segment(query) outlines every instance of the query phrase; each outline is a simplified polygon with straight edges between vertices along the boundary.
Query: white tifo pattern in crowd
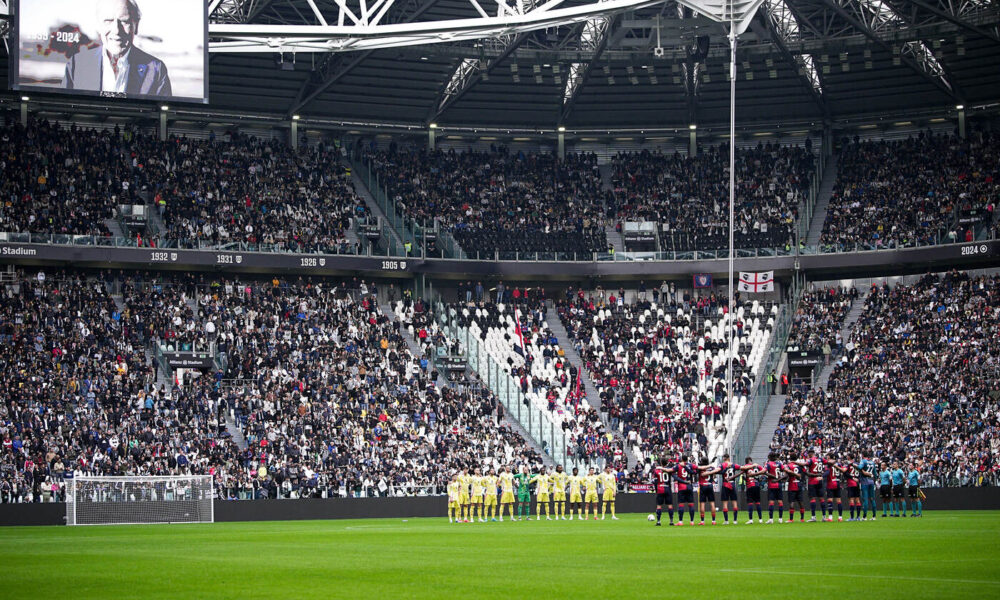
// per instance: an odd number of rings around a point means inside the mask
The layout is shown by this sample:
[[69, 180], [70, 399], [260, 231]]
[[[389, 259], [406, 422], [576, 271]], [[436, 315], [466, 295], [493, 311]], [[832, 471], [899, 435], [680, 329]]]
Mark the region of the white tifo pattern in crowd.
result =
[[[534, 358], [527, 372], [527, 391], [524, 395], [532, 407], [540, 411], [555, 425], [561, 429], [566, 422], [568, 428], [565, 433], [577, 435], [585, 430], [584, 424], [577, 416], [577, 407], [583, 400], [570, 398], [573, 384], [569, 361], [562, 357], [559, 344], [549, 344], [554, 335], [545, 322], [544, 313], [508, 305], [501, 304], [461, 308], [463, 316], [469, 322], [468, 331], [482, 342], [478, 351], [487, 354], [517, 382], [521, 379], [512, 373], [527, 366], [526, 356]], [[522, 327], [524, 347], [523, 355], [514, 349], [521, 341], [516, 334], [516, 325], [519, 321]], [[548, 396], [553, 395], [553, 409], [549, 409]], [[518, 316], [513, 315], [516, 308]]]
[[[767, 351], [778, 311], [778, 305], [755, 301], [736, 309], [736, 322], [722, 308], [717, 308], [714, 322], [709, 316], [699, 326], [694, 311], [678, 308], [675, 313], [653, 303], [646, 309], [633, 304], [620, 305], [612, 312], [611, 308], [599, 308], [594, 316], [594, 327], [586, 337], [586, 330], [579, 333], [584, 349], [582, 354], [592, 370], [598, 370], [595, 383], [614, 374], [620, 382], [618, 391], [596, 383], [601, 395], [620, 393], [622, 389], [641, 398], [647, 405], [652, 401], [661, 406], [668, 403], [674, 411], [680, 412], [685, 402], [690, 402], [692, 411], [700, 412], [705, 406], [696, 400], [702, 396], [713, 400], [716, 384], [724, 384], [729, 355], [726, 350], [728, 324], [743, 321], [742, 336], [734, 332], [733, 354], [735, 374], [741, 359], [745, 361], [748, 387], [756, 380]], [[624, 337], [634, 341], [670, 327], [674, 334], [675, 351], [669, 351], [667, 338], [658, 338], [647, 362], [654, 362], [665, 372], [674, 372], [678, 367], [693, 366], [698, 374], [697, 383], [686, 390], [672, 385], [670, 378], [661, 378], [661, 386], [643, 387], [627, 379], [630, 367], [643, 368], [632, 360], [633, 356], [623, 344], [608, 345], [596, 329], [612, 318], [631, 325]], [[747, 395], [735, 396], [730, 412], [716, 423], [709, 419], [703, 419], [707, 448], [692, 447], [692, 453], [704, 452], [710, 459], [718, 458], [730, 445], [729, 435], [735, 434], [747, 408]], [[645, 459], [642, 447], [642, 429], [638, 428], [633, 450], [640, 461]], [[713, 351], [705, 346], [722, 344], [721, 348]], [[703, 367], [711, 360], [711, 373]], [[722, 368], [722, 378], [716, 375]]]
[[213, 493], [212, 478], [209, 474], [192, 476], [133, 476], [111, 477], [82, 476], [67, 480], [66, 525], [137, 524], [184, 523], [209, 523], [214, 521]]

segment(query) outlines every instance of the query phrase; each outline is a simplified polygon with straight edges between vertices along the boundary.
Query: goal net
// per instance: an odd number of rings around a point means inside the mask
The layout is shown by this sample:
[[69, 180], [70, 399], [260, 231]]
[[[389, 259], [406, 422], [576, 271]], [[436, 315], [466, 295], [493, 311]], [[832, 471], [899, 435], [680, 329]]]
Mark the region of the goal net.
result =
[[212, 477], [208, 475], [193, 476], [134, 476], [112, 477], [82, 476], [67, 480], [66, 513], [66, 525], [187, 523], [214, 522]]

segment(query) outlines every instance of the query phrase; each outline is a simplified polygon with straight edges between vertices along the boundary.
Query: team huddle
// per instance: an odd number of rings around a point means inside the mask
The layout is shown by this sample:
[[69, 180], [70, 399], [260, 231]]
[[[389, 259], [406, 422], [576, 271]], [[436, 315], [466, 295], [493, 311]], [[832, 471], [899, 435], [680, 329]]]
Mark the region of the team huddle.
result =
[[[603, 473], [597, 474], [591, 467], [586, 475], [581, 475], [576, 467], [569, 476], [559, 464], [551, 474], [545, 466], [532, 475], [523, 465], [515, 475], [507, 465], [499, 475], [492, 468], [484, 476], [478, 468], [471, 474], [464, 468], [447, 484], [449, 522], [464, 523], [495, 521], [504, 521], [504, 513], [508, 511], [511, 521], [531, 520], [531, 486], [535, 487], [537, 520], [541, 520], [543, 509], [547, 520], [573, 520], [575, 511], [579, 520], [586, 520], [592, 509], [594, 521], [598, 519], [598, 504], [601, 504], [601, 519], [604, 520], [609, 509], [613, 520], [619, 520], [615, 514], [615, 501], [618, 480], [610, 467], [606, 467]], [[568, 495], [569, 517], [566, 512]]]
[[[674, 525], [675, 505], [678, 517], [677, 525], [683, 525], [684, 508], [688, 510], [692, 526], [695, 516], [695, 494], [697, 490], [701, 526], [705, 524], [706, 504], [710, 509], [712, 525], [716, 523], [715, 476], [721, 476], [721, 506], [725, 524], [729, 525], [729, 511], [733, 511], [733, 524], [738, 521], [739, 506], [736, 493], [741, 482], [745, 485], [746, 501], [750, 514], [747, 524], [752, 524], [755, 509], [759, 521], [764, 523], [761, 505], [763, 489], [767, 489], [768, 524], [773, 523], [775, 508], [778, 512], [778, 523], [784, 522], [785, 499], [787, 494], [789, 522], [794, 522], [796, 509], [805, 523], [805, 500], [807, 496], [812, 518], [807, 522], [817, 522], [816, 511], [818, 505], [823, 521], [833, 522], [835, 508], [838, 521], [843, 521], [842, 487], [846, 487], [850, 521], [867, 521], [870, 506], [871, 520], [876, 519], [875, 476], [879, 477], [883, 516], [906, 516], [906, 499], [904, 495], [904, 483], [908, 483], [913, 517], [922, 516], [924, 495], [920, 488], [919, 461], [906, 474], [899, 462], [875, 464], [869, 455], [856, 460], [852, 456], [819, 458], [813, 449], [803, 458], [792, 457], [782, 463], [777, 453], [771, 453], [765, 465], [757, 464], [749, 456], [743, 465], [732, 462], [726, 453], [720, 465], [710, 465], [707, 458], [702, 458], [696, 466], [688, 456], [675, 461], [663, 458], [653, 472], [653, 484], [657, 493], [655, 524], [660, 527], [663, 507], [667, 507], [670, 525]], [[676, 505], [673, 499], [676, 488]]]

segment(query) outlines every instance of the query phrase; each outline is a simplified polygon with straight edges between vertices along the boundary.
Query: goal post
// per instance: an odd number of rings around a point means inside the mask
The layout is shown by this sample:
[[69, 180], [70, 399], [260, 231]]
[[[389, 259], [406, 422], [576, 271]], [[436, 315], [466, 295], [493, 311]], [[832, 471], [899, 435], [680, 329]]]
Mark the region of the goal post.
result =
[[213, 488], [211, 475], [194, 475], [188, 476], [81, 476], [66, 480], [66, 525], [137, 524], [190, 523], [214, 523]]

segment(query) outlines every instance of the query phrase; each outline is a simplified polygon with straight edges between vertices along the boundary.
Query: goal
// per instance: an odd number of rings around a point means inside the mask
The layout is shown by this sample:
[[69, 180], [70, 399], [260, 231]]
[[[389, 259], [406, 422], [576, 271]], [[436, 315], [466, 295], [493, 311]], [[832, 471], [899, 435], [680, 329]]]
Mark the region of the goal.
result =
[[120, 477], [80, 476], [66, 481], [66, 525], [135, 524], [186, 523], [209, 523], [214, 521], [212, 476], [207, 475], [193, 476], [124, 476]]

